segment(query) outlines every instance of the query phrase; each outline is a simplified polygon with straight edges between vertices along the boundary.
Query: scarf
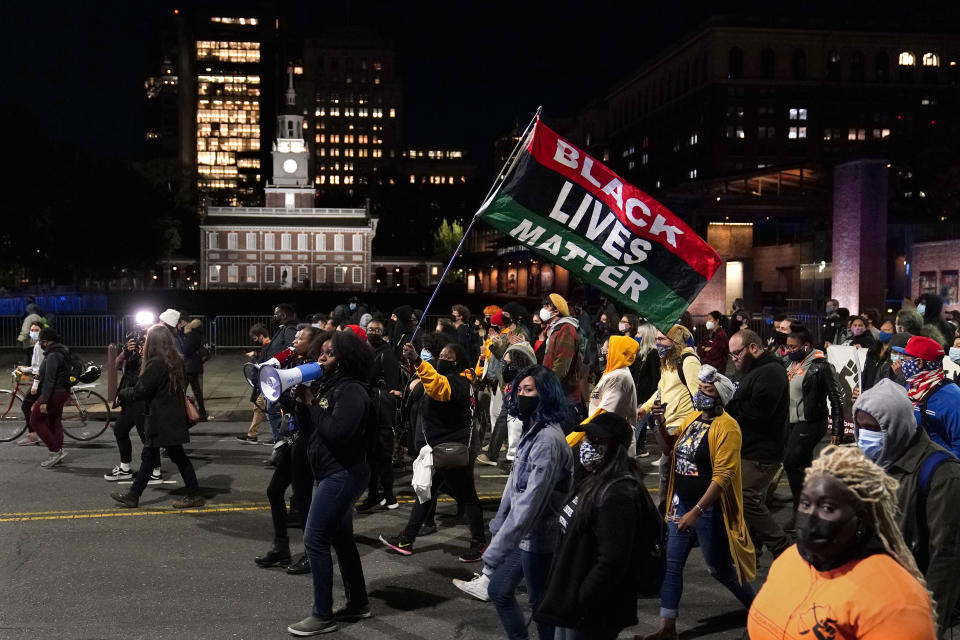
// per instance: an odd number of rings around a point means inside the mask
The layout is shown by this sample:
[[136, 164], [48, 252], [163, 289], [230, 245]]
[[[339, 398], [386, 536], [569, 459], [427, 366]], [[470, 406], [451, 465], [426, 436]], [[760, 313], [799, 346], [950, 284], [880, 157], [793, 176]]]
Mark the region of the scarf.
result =
[[915, 403], [921, 402], [926, 393], [941, 383], [945, 378], [945, 373], [941, 366], [935, 369], [922, 371], [909, 379], [908, 397]]

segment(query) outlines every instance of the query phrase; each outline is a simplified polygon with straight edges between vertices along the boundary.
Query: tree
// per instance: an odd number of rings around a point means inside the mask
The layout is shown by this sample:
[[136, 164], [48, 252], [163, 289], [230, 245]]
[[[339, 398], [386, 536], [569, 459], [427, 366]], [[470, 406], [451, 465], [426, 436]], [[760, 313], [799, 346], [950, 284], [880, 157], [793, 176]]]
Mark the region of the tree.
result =
[[440, 226], [433, 236], [433, 249], [435, 258], [446, 261], [457, 248], [463, 238], [464, 230], [462, 224], [456, 221], [443, 220]]

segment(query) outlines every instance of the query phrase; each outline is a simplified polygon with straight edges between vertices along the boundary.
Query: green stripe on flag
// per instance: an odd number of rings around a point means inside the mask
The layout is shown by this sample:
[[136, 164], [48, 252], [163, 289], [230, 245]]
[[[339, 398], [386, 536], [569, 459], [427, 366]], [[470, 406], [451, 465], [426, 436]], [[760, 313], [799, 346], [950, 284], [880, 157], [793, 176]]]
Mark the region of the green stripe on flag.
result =
[[[666, 332], [689, 305], [689, 301], [678, 295], [649, 269], [657, 267], [646, 262], [628, 266], [616, 262], [598, 246], [569, 228], [524, 207], [507, 194], [502, 192], [481, 212], [481, 218], [516, 241], [542, 256], [548, 261], [561, 266], [600, 289], [612, 299], [642, 314], [660, 330]], [[605, 267], [618, 267], [619, 271], [608, 271], [606, 278], [601, 279]], [[641, 291], [641, 277], [646, 284]], [[589, 262], [586, 255], [595, 259]], [[639, 277], [631, 276], [634, 271]]]

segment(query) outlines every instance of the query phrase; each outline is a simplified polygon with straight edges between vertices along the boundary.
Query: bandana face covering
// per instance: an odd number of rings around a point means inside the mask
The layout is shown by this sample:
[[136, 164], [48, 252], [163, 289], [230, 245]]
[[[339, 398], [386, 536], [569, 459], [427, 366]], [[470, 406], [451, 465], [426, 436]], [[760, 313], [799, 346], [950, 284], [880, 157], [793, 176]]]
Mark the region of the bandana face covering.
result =
[[698, 411], [711, 412], [716, 405], [716, 398], [709, 396], [698, 390], [693, 397], [692, 402], [694, 409]]
[[668, 354], [672, 347], [662, 345], [658, 343], [656, 346], [660, 359], [666, 358]]
[[588, 471], [592, 471], [598, 468], [602, 462], [602, 456], [590, 443], [588, 439], [584, 439], [581, 443], [580, 448], [580, 461], [582, 466]]

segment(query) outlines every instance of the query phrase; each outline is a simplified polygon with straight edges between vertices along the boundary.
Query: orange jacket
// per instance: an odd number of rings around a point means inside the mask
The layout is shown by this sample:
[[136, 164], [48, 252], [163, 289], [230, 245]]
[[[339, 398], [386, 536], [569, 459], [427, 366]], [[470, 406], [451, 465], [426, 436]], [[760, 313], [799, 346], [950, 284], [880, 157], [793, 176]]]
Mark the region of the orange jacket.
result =
[[815, 640], [820, 637], [835, 640], [936, 640], [936, 635], [930, 601], [925, 589], [897, 561], [885, 554], [877, 554], [848, 563], [835, 570], [819, 572], [802, 558], [794, 545], [781, 554], [773, 563], [765, 583], [751, 606], [748, 621], [748, 629], [750, 640]]

